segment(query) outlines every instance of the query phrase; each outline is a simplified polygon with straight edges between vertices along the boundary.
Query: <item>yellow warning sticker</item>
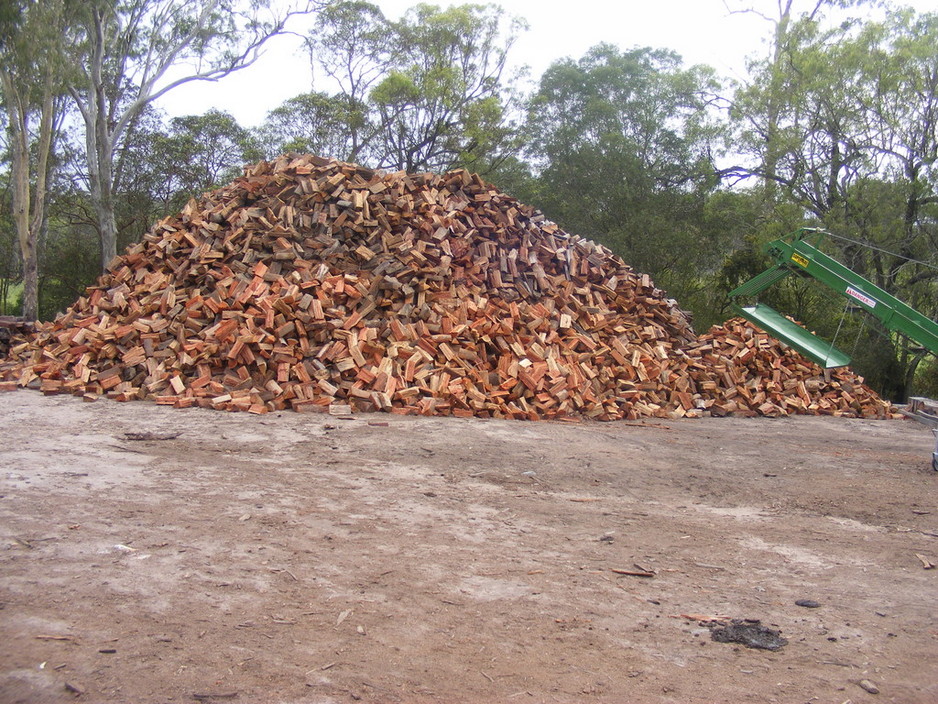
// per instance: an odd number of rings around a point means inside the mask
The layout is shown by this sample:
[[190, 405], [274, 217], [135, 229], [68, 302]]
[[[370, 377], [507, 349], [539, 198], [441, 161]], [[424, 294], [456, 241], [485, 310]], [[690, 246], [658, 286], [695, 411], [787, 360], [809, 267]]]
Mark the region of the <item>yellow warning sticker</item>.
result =
[[795, 262], [803, 267], [808, 267], [809, 263], [809, 259], [805, 257], [798, 253], [792, 253], [791, 259]]

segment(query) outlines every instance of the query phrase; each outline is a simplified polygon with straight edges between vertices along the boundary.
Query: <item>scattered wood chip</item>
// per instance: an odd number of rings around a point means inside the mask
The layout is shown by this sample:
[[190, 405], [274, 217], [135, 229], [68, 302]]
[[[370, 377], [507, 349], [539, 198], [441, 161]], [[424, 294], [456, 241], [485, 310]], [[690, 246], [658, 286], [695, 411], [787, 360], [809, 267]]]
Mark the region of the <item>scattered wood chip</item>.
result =
[[693, 621], [706, 622], [716, 622], [727, 621], [731, 619], [731, 617], [726, 615], [710, 615], [695, 613], [682, 613], [677, 615], [670, 615], [669, 618], [680, 618]]
[[130, 432], [124, 433], [124, 439], [131, 441], [160, 441], [171, 440], [179, 437], [183, 433], [180, 431], [178, 432], [164, 433], [142, 432]]
[[143, 451], [133, 448], [125, 447], [120, 445], [110, 444], [109, 447], [121, 452], [133, 453], [138, 454], [147, 454]]
[[927, 558], [921, 554], [916, 554], [916, 556], [922, 563], [923, 569], [928, 570], [933, 569], [937, 566]]
[[610, 571], [616, 574], [627, 576], [630, 576], [646, 578], [651, 578], [655, 576], [655, 572], [649, 571], [630, 570], [615, 568], [611, 568]]
[[193, 693], [192, 696], [194, 699], [202, 701], [216, 699], [230, 699], [238, 697], [239, 692], [224, 692], [222, 693]]

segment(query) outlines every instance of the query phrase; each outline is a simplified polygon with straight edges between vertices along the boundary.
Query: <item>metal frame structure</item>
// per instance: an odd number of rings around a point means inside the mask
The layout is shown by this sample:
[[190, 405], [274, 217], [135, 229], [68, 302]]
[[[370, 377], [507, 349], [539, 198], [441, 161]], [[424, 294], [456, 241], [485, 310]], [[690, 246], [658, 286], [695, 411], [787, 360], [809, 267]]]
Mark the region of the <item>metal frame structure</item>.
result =
[[[765, 304], [740, 305], [736, 300], [755, 298], [764, 290], [793, 274], [812, 278], [845, 298], [850, 304], [876, 317], [886, 329], [903, 335], [938, 357], [938, 324], [819, 250], [820, 241], [830, 233], [820, 229], [803, 228], [767, 244], [766, 251], [776, 262], [773, 266], [729, 293], [734, 311], [768, 333], [789, 345], [824, 368], [842, 367], [850, 363], [851, 357], [835, 348], [833, 342], [828, 343]], [[907, 415], [935, 427], [935, 417], [916, 408]], [[932, 456], [932, 467], [938, 472], [938, 429], [935, 429], [936, 446]], [[813, 237], [813, 243], [806, 240]]]
[[[853, 305], [876, 317], [887, 329], [898, 333], [921, 345], [933, 354], [938, 355], [938, 324], [819, 250], [818, 246], [827, 232], [819, 229], [802, 228], [783, 238], [770, 242], [766, 247], [766, 252], [776, 260], [775, 265], [729, 293], [735, 312], [784, 342], [825, 368], [844, 366], [850, 363], [850, 357], [815, 335], [794, 323], [767, 305], [759, 303], [741, 307], [735, 299], [753, 297], [790, 275], [796, 274], [813, 278], [845, 298]], [[808, 236], [816, 237], [813, 244], [806, 241]]]

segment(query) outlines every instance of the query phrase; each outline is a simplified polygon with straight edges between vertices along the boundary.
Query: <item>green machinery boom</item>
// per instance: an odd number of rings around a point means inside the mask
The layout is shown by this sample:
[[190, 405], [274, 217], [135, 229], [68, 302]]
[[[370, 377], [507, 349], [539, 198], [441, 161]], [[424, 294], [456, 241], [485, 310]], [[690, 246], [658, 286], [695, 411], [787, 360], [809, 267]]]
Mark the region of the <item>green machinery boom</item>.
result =
[[[729, 293], [735, 312], [754, 323], [758, 327], [784, 342], [825, 368], [841, 367], [850, 363], [850, 357], [765, 304], [740, 305], [736, 299], [756, 298], [759, 293], [792, 274], [813, 278], [845, 298], [854, 305], [879, 319], [883, 326], [908, 338], [938, 357], [938, 324], [817, 249], [827, 232], [819, 229], [803, 228], [767, 244], [766, 251], [775, 260], [776, 264]], [[938, 441], [932, 459], [933, 468], [938, 470]], [[814, 239], [814, 244], [807, 242], [808, 236]]]
[[[797, 325], [767, 305], [758, 303], [741, 307], [735, 300], [742, 298], [752, 298], [789, 275], [798, 274], [812, 278], [848, 299], [850, 303], [878, 318], [887, 329], [903, 335], [938, 356], [938, 324], [817, 249], [820, 242], [828, 233], [820, 229], [803, 228], [783, 238], [770, 242], [766, 247], [766, 252], [776, 260], [775, 265], [737, 288], [729, 294], [736, 312], [825, 368], [844, 366], [850, 363], [850, 357], [805, 329]], [[807, 242], [808, 236], [815, 236], [814, 244]]]

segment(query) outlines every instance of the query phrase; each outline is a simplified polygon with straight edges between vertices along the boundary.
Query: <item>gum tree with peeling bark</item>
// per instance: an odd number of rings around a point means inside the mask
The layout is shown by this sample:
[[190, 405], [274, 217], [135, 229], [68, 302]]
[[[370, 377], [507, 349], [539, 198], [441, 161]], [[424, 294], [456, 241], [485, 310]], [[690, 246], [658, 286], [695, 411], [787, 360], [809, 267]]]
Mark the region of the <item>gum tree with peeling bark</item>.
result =
[[0, 95], [7, 119], [6, 129], [9, 153], [13, 220], [23, 266], [23, 304], [21, 314], [28, 319], [36, 319], [38, 314], [38, 238], [45, 227], [49, 171], [55, 139], [64, 113], [61, 100], [64, 90], [61, 80], [66, 71], [53, 48], [60, 39], [60, 34], [70, 10], [75, 5], [67, 0], [37, 0], [33, 2], [15, 2], [8, 5], [0, 21]]
[[147, 106], [179, 86], [196, 81], [216, 81], [255, 63], [267, 41], [283, 33], [289, 20], [323, 6], [328, 0], [301, 0], [286, 7], [271, 0], [94, 0], [86, 2], [72, 33], [78, 77], [69, 85], [69, 92], [84, 122], [86, 156], [91, 196], [97, 216], [103, 271], [117, 253], [117, 229], [115, 219], [115, 154]]

